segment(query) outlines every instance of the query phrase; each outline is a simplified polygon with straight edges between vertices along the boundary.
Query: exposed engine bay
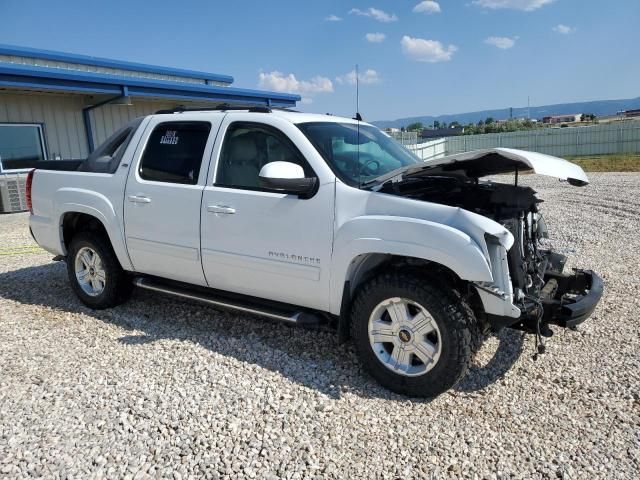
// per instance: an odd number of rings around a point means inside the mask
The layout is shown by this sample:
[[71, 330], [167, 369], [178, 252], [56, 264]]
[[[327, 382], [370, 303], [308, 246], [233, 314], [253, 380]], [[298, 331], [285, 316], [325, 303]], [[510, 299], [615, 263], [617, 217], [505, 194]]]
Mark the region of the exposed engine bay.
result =
[[[564, 327], [573, 327], [588, 317], [602, 294], [602, 282], [592, 271], [576, 270], [568, 274], [563, 272], [566, 257], [552, 251], [547, 241], [548, 233], [544, 220], [539, 211], [539, 205], [543, 202], [530, 187], [517, 185], [517, 172], [515, 184], [509, 184], [478, 180], [470, 177], [461, 172], [441, 172], [425, 173], [405, 178], [400, 182], [386, 182], [379, 191], [415, 199], [457, 207], [488, 217], [505, 227], [514, 236], [514, 244], [507, 254], [509, 269], [514, 295], [513, 302], [523, 313], [518, 319], [492, 318], [494, 327], [508, 326], [535, 333], [540, 337], [552, 335], [549, 324], [554, 324]], [[594, 303], [590, 300], [597, 298]]]
[[508, 255], [510, 273], [515, 291], [520, 291], [525, 295], [538, 295], [540, 290], [544, 285], [544, 273], [548, 267], [547, 252], [541, 249], [540, 240], [548, 237], [544, 221], [538, 210], [538, 205], [543, 202], [536, 197], [536, 192], [530, 187], [470, 179], [461, 175], [434, 175], [408, 179], [403, 182], [389, 185], [384, 187], [393, 189], [393, 193], [412, 198], [461, 208], [488, 217], [504, 226], [514, 236], [515, 242]]

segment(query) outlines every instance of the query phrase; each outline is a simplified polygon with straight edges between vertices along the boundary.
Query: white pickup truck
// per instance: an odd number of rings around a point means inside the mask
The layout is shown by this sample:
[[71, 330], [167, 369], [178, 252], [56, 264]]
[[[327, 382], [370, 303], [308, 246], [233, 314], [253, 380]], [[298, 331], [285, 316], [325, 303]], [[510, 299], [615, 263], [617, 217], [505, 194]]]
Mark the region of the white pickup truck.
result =
[[[536, 153], [505, 149], [489, 149], [422, 162], [374, 126], [359, 120], [254, 107], [222, 106], [212, 110], [163, 112], [135, 120], [118, 131], [83, 162], [50, 162], [30, 174], [27, 184], [31, 232], [38, 245], [66, 261], [70, 283], [81, 301], [93, 309], [111, 308], [126, 300], [134, 286], [298, 324], [328, 323], [336, 327], [340, 340], [352, 338], [365, 368], [386, 388], [413, 396], [434, 396], [453, 386], [466, 372], [470, 359], [487, 332], [510, 326], [533, 333], [541, 341], [552, 333], [549, 324], [572, 328], [589, 317], [602, 295], [602, 281], [588, 269], [562, 273], [566, 258], [544, 247], [545, 226], [534, 190], [517, 184], [518, 172], [529, 170], [583, 186], [589, 182], [581, 168], [564, 160]], [[479, 180], [488, 175], [516, 172], [515, 184]]]

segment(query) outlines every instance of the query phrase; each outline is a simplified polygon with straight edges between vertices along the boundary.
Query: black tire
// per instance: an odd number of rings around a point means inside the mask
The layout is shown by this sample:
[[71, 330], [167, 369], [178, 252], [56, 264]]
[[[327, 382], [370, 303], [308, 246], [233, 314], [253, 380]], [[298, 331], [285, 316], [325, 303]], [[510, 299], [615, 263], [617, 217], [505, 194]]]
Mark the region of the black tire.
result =
[[[68, 249], [67, 264], [68, 275], [72, 288], [80, 300], [87, 306], [93, 309], [99, 310], [114, 307], [123, 303], [130, 297], [133, 287], [131, 280], [125, 271], [121, 267], [108, 239], [103, 235], [93, 232], [80, 232], [74, 236]], [[92, 249], [100, 258], [105, 275], [104, 287], [101, 293], [94, 296], [90, 295], [84, 291], [76, 275], [75, 267], [77, 254], [85, 247]]]
[[[356, 350], [365, 369], [384, 387], [394, 392], [415, 397], [434, 397], [448, 390], [465, 376], [474, 351], [474, 345], [481, 344], [480, 331], [475, 325], [476, 321], [472, 311], [456, 291], [445, 286], [437, 286], [433, 280], [399, 273], [387, 273], [374, 278], [363, 286], [356, 295], [352, 305], [350, 327]], [[439, 357], [431, 369], [417, 376], [408, 376], [394, 371], [388, 367], [378, 358], [369, 339], [369, 320], [374, 310], [381, 302], [395, 297], [409, 300], [423, 306], [435, 321], [438, 328]]]

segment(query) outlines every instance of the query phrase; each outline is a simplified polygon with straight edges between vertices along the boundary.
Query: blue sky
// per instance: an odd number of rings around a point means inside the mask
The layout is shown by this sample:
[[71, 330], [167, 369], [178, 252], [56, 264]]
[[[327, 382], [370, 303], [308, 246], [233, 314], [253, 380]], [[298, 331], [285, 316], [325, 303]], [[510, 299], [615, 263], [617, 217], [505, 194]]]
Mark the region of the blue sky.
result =
[[640, 0], [456, 0], [278, 1], [164, 1], [143, 2], [112, 0], [105, 2], [67, 0], [63, 2], [39, 2], [28, 0], [0, 0], [2, 19], [0, 43], [70, 52], [234, 75], [236, 87], [294, 90], [305, 98], [301, 110], [350, 115], [355, 111], [354, 65], [359, 63], [361, 75], [361, 110], [365, 119], [378, 120], [525, 105], [529, 94], [532, 105], [640, 96]]

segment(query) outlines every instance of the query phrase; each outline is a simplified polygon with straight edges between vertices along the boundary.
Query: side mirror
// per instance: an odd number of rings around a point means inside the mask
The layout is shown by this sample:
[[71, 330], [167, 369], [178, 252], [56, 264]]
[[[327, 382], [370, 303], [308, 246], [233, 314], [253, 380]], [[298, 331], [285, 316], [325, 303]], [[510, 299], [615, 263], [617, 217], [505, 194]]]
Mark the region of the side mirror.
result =
[[296, 194], [303, 198], [307, 197], [314, 191], [317, 181], [316, 177], [306, 178], [302, 167], [294, 163], [282, 161], [274, 161], [263, 166], [259, 173], [259, 183], [260, 187], [280, 191], [284, 193]]

